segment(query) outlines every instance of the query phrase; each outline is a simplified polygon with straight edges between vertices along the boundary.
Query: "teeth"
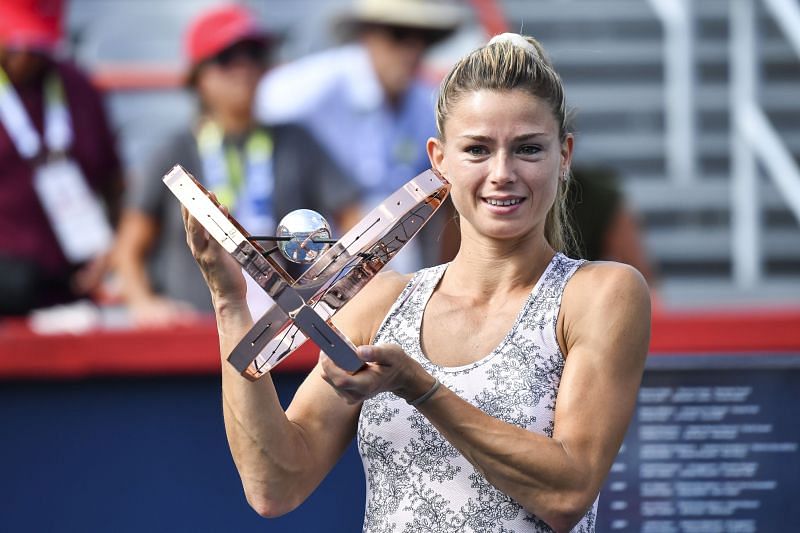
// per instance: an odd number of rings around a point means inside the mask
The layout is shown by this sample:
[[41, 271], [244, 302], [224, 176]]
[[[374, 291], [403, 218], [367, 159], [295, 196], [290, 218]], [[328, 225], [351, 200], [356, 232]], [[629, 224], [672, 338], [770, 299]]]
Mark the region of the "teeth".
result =
[[497, 206], [509, 206], [518, 204], [523, 200], [520, 198], [505, 200], [499, 200], [488, 198], [486, 200], [490, 205]]

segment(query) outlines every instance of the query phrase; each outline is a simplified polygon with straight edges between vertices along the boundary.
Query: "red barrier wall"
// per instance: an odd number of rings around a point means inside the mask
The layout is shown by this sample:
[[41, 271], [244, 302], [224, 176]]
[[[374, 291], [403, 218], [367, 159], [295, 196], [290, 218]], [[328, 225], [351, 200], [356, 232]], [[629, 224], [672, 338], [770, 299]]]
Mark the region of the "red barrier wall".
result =
[[[191, 375], [217, 373], [220, 364], [216, 330], [213, 320], [207, 318], [193, 325], [159, 330], [99, 330], [81, 335], [40, 335], [33, 333], [24, 321], [9, 321], [0, 323], [0, 379], [73, 379], [97, 376], [126, 375]], [[650, 351], [653, 356], [666, 353], [700, 353], [706, 355], [716, 353], [797, 353], [800, 349], [800, 309], [793, 310], [657, 313], [653, 319]], [[282, 372], [307, 371], [316, 361], [316, 348], [309, 344], [276, 368]]]

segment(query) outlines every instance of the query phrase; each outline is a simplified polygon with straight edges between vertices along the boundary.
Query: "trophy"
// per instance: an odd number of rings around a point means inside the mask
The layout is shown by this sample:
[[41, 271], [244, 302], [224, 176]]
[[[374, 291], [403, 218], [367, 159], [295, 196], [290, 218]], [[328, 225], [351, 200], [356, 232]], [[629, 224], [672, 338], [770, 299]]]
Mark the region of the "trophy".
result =
[[[377, 274], [424, 225], [448, 196], [450, 184], [431, 169], [421, 173], [392, 194], [338, 240], [332, 239], [329, 226], [322, 216], [310, 209], [290, 212], [279, 224], [275, 236], [251, 236], [231, 215], [226, 215], [204, 187], [180, 165], [176, 165], [162, 180], [188, 211], [224, 249], [234, 257], [244, 270], [272, 299], [270, 306], [229, 355], [228, 360], [243, 376], [255, 381], [310, 339], [340, 367], [354, 373], [364, 364], [357, 357], [353, 344], [330, 323], [333, 315]], [[309, 268], [295, 280], [271, 255], [278, 250], [290, 261], [309, 264]], [[266, 251], [258, 242], [275, 241], [278, 245]]]

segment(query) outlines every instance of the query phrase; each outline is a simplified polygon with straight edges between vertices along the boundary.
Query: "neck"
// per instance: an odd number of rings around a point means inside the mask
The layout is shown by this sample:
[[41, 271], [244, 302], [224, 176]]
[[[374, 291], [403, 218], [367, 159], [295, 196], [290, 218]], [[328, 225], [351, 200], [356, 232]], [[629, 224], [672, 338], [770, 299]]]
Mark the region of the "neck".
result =
[[21, 90], [41, 84], [47, 71], [47, 65], [44, 59], [28, 59], [28, 64], [23, 67], [16, 67], [8, 62], [5, 58], [0, 57], [0, 67], [2, 68], [11, 84], [17, 88], [17, 90]]
[[477, 237], [469, 234], [470, 230], [462, 225], [462, 241], [458, 253], [448, 268], [446, 275], [452, 283], [450, 292], [460, 293], [469, 298], [489, 299], [494, 295], [504, 295], [516, 290], [529, 291], [540, 277], [553, 257], [554, 252], [542, 234], [538, 233], [534, 235], [507, 241], [500, 241]]
[[237, 135], [245, 133], [253, 127], [254, 121], [250, 113], [241, 113], [230, 111], [218, 111], [209, 113], [209, 117], [221, 128], [226, 135]]
[[402, 100], [404, 96], [404, 93], [393, 92], [384, 86], [384, 93], [386, 101], [391, 109], [396, 110], [401, 106]]

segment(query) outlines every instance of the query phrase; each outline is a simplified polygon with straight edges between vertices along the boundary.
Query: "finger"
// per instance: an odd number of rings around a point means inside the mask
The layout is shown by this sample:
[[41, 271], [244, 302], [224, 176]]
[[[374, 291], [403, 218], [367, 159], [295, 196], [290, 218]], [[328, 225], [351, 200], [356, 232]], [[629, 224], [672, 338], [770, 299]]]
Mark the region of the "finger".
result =
[[324, 351], [320, 350], [319, 354], [318, 361], [323, 372], [327, 376], [331, 375], [336, 373], [337, 368], [330, 358], [326, 355]]
[[322, 373], [323, 379], [336, 389], [343, 388], [343, 380], [345, 376], [343, 372], [324, 352], [320, 351], [319, 358], [319, 363]]
[[181, 205], [181, 213], [183, 221], [184, 227], [188, 235], [196, 231], [195, 222], [196, 222], [194, 218], [185, 206]]
[[357, 386], [352, 379], [352, 375], [342, 369], [337, 365], [324, 352], [320, 352], [319, 362], [323, 375], [330, 384], [338, 389], [351, 389]]
[[359, 359], [363, 361], [368, 363], [375, 362], [375, 346], [371, 345], [365, 345], [357, 347], [356, 353]]
[[381, 365], [390, 365], [397, 361], [399, 357], [402, 357], [405, 353], [400, 346], [392, 344], [381, 344], [377, 345], [364, 345], [357, 348], [357, 354], [360, 359], [365, 362]]
[[209, 243], [210, 235], [195, 217], [191, 215], [187, 209], [182, 205], [182, 214], [184, 221], [184, 225], [186, 233], [186, 239], [188, 244], [193, 251], [201, 251], [205, 249]]
[[320, 351], [319, 361], [320, 365], [324, 372], [330, 376], [338, 382], [343, 382], [356, 375], [360, 372], [351, 373], [345, 370], [323, 352]]
[[320, 359], [320, 364], [323, 374], [324, 379], [336, 389], [358, 401], [362, 401], [365, 397], [370, 396], [375, 392], [377, 384], [380, 382], [380, 375], [365, 368], [354, 374], [351, 374], [337, 366], [327, 355], [321, 352]]
[[335, 393], [347, 403], [352, 405], [363, 401], [365, 397], [362, 393], [344, 388], [337, 385], [330, 377], [323, 374], [322, 379], [331, 386]]
[[228, 207], [219, 201], [217, 195], [213, 192], [207, 190], [207, 195], [212, 201], [226, 217], [230, 217], [230, 211]]
[[181, 213], [185, 227], [188, 232], [196, 232], [199, 225], [199, 223], [196, 219], [188, 210], [185, 206], [181, 205]]

